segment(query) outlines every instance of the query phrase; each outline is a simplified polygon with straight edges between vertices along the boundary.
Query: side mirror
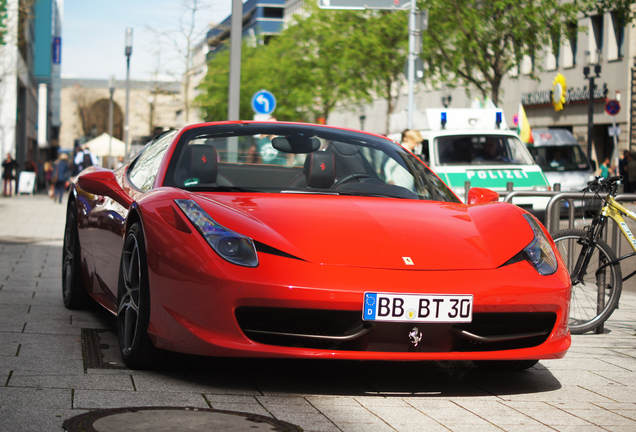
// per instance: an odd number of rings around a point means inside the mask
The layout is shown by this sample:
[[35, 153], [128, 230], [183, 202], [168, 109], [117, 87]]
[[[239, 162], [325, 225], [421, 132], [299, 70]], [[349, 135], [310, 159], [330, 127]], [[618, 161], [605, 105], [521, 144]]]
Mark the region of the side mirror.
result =
[[121, 188], [115, 177], [113, 171], [94, 166], [89, 168], [82, 172], [78, 178], [78, 184], [81, 190], [94, 195], [107, 196], [126, 208], [130, 207], [133, 201]]
[[499, 200], [499, 194], [496, 192], [486, 188], [474, 187], [469, 190], [467, 202], [468, 205], [483, 204], [483, 203], [496, 202]]

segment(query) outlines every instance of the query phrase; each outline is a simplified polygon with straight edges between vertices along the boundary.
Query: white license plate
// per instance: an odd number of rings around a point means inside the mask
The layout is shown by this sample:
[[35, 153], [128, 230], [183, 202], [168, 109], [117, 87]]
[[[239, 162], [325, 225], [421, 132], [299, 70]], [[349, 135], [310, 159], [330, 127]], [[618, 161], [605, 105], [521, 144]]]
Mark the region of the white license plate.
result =
[[420, 322], [472, 322], [473, 295], [457, 295], [435, 294], [421, 295], [386, 293], [374, 293], [366, 292], [364, 296], [363, 320], [369, 321]]

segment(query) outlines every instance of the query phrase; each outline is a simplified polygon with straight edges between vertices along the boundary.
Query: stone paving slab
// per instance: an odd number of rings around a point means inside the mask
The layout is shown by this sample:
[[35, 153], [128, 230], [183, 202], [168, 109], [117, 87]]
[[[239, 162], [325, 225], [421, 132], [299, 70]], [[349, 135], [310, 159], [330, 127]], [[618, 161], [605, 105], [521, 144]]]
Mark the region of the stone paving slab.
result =
[[[153, 371], [135, 371], [127, 369], [103, 369], [85, 368], [80, 329], [99, 329], [110, 356], [117, 354], [113, 315], [100, 310], [68, 311], [61, 302], [61, 261], [65, 206], [38, 195], [0, 199], [0, 431], [60, 431], [64, 420], [91, 410], [135, 406], [188, 406], [253, 413], [293, 423], [307, 431], [324, 432], [387, 431], [563, 431], [636, 431], [636, 292], [628, 285], [618, 309], [606, 324], [604, 334], [573, 335], [573, 346], [564, 359], [543, 361], [527, 371], [512, 373], [480, 371], [469, 362], [348, 362], [230, 359], [209, 359], [175, 355], [165, 368]], [[27, 218], [15, 218], [15, 214], [29, 214]]]

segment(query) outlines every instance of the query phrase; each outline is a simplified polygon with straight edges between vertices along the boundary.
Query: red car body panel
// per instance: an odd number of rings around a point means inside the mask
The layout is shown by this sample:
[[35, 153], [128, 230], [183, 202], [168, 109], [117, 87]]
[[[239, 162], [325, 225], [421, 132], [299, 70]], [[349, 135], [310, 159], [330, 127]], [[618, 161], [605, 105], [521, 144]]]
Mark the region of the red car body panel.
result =
[[[559, 254], [556, 274], [541, 277], [526, 260], [504, 265], [533, 240], [533, 233], [520, 208], [502, 203], [471, 205], [429, 201], [319, 195], [207, 192], [197, 193], [161, 186], [178, 138], [192, 126], [179, 133], [164, 156], [152, 191], [145, 193], [131, 186], [124, 167], [114, 173], [121, 197], [116, 200], [84, 192], [76, 180], [72, 190], [76, 201], [84, 278], [89, 293], [111, 312], [116, 313], [120, 257], [125, 234], [133, 218], [141, 220], [145, 240], [151, 301], [149, 334], [157, 347], [185, 353], [216, 356], [414, 360], [547, 359], [563, 357], [570, 345], [567, 317], [571, 281]], [[362, 312], [364, 292], [472, 294], [474, 298], [473, 312], [554, 312], [557, 322], [546, 341], [535, 347], [496, 351], [430, 352], [414, 348], [408, 352], [377, 350], [352, 351], [280, 346], [255, 342], [242, 331], [236, 317], [236, 309], [244, 307], [341, 310]], [[219, 257], [175, 203], [175, 199], [195, 200], [217, 223], [287, 255], [259, 253], [259, 266], [252, 268], [235, 265]], [[437, 324], [420, 325], [424, 332], [439, 329]], [[88, 169], [80, 175], [85, 176], [100, 169]]]

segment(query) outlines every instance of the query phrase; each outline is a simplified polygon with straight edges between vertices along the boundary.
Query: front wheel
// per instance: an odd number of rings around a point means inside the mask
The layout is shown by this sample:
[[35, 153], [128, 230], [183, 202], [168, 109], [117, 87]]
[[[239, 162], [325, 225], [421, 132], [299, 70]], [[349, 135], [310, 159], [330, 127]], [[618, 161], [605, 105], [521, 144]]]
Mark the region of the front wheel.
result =
[[62, 287], [63, 301], [66, 308], [71, 309], [87, 309], [91, 304], [91, 299], [86, 290], [83, 279], [81, 267], [81, 261], [80, 244], [78, 234], [76, 207], [75, 201], [70, 201], [67, 207], [66, 223], [65, 228], [63, 245], [62, 274]]
[[161, 353], [151, 341], [147, 331], [150, 317], [150, 297], [147, 265], [143, 233], [140, 223], [135, 223], [128, 232], [124, 244], [121, 260], [118, 291], [117, 326], [120, 351], [125, 364], [132, 369], [146, 369], [155, 366]]
[[571, 298], [569, 316], [569, 327], [572, 334], [581, 334], [591, 331], [606, 321], [616, 308], [618, 304], [622, 288], [622, 275], [620, 265], [616, 260], [615, 254], [609, 245], [600, 238], [596, 240], [588, 266], [577, 278], [573, 273], [578, 260], [585, 248], [582, 243], [588, 233], [584, 230], [574, 229], [566, 229], [557, 232], [552, 236], [572, 278]]

